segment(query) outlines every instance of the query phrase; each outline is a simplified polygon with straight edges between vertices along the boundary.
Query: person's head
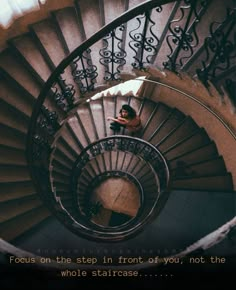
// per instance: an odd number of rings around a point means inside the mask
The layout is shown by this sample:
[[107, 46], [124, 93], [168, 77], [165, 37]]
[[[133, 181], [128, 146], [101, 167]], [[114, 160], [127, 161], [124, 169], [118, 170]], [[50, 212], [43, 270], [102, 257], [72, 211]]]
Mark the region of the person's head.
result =
[[131, 106], [124, 104], [126, 105], [123, 105], [120, 111], [120, 114], [125, 118], [132, 118], [136, 117], [136, 112]]

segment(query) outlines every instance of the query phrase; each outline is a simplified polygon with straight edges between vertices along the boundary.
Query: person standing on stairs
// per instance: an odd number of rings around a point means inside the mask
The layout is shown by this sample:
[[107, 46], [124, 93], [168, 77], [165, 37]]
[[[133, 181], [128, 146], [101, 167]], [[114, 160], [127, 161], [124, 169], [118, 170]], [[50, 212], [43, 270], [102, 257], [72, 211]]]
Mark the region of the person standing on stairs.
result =
[[107, 120], [109, 121], [113, 121], [110, 125], [110, 129], [116, 132], [119, 132], [121, 127], [125, 128], [126, 129], [134, 135], [138, 134], [141, 131], [142, 127], [141, 121], [140, 117], [136, 114], [136, 112], [131, 106], [124, 104], [120, 110], [119, 112], [119, 116], [115, 118], [111, 117], [108, 117]]

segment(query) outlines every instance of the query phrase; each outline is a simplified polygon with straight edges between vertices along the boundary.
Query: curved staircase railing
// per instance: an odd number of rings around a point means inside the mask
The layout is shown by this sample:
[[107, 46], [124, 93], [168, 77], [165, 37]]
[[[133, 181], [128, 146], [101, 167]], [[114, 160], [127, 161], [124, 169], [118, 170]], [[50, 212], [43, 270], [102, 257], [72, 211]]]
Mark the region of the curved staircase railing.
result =
[[[55, 188], [50, 190], [50, 183], [48, 179], [47, 183], [47, 187], [42, 188], [42, 198], [51, 205], [52, 210], [58, 218], [74, 232], [85, 237], [92, 239], [111, 241], [118, 241], [132, 236], [138, 232], [149, 222], [161, 212], [168, 198], [169, 192], [170, 175], [168, 165], [164, 157], [156, 147], [141, 139], [122, 135], [117, 135], [104, 138], [88, 145], [80, 154], [74, 164], [71, 174], [71, 189], [72, 193], [67, 193], [72, 195], [72, 209], [67, 209], [57, 194]], [[98, 226], [91, 222], [89, 217], [84, 214], [81, 210], [79, 196], [77, 192], [78, 180], [88, 163], [104, 152], [110, 152], [112, 151], [119, 151], [128, 152], [144, 161], [148, 167], [148, 171], [152, 172], [153, 176], [152, 179], [155, 180], [155, 191], [150, 191], [142, 185], [141, 180], [137, 180], [140, 190], [141, 197], [140, 199], [141, 205], [136, 216], [128, 222], [117, 227], [102, 226]], [[123, 175], [133, 182], [135, 178], [131, 180], [129, 172]], [[104, 173], [108, 178], [114, 175], [106, 171]], [[92, 183], [89, 183], [88, 185], [90, 192]], [[118, 169], [115, 176], [120, 176]], [[45, 179], [40, 182], [46, 185]], [[36, 178], [40, 181], [41, 174]]]
[[[101, 28], [98, 32], [85, 41], [58, 65], [49, 78], [43, 88], [35, 104], [28, 133], [27, 144], [28, 151], [27, 156], [31, 169], [33, 168], [34, 151], [38, 152], [40, 148], [47, 147], [49, 141], [58, 129], [64, 118], [59, 116], [58, 112], [52, 110], [45, 105], [45, 99], [51, 99], [56, 105], [59, 111], [67, 113], [81, 100], [86, 93], [93, 92], [95, 88], [97, 76], [101, 73], [98, 69], [92, 62], [91, 56], [92, 46], [99, 41], [103, 41], [104, 47], [100, 50], [92, 53], [96, 53], [101, 65], [105, 68], [105, 75], [103, 76], [105, 81], [121, 81], [121, 70], [126, 64], [127, 60], [134, 59], [133, 63], [128, 66], [142, 70], [156, 58], [160, 45], [164, 40], [158, 38], [154, 31], [155, 19], [162, 11], [162, 5], [173, 1], [158, 1], [148, 1], [128, 11], [110, 23]], [[225, 20], [215, 28], [214, 22], [210, 27], [210, 34], [202, 45], [198, 51], [197, 49], [199, 43], [196, 31], [197, 26], [211, 1], [193, 1], [185, 0], [185, 6], [181, 6], [178, 2], [175, 9], [180, 9], [182, 15], [180, 21], [186, 18], [186, 22], [182, 27], [176, 24], [176, 20], [172, 19], [166, 26], [166, 30], [170, 32], [166, 37], [167, 44], [169, 48], [170, 53], [167, 57], [168, 61], [163, 63], [163, 67], [176, 72], [188, 65], [187, 61], [201, 51], [205, 51], [206, 59], [202, 61], [203, 68], [197, 68], [195, 72], [207, 86], [207, 80], [221, 79], [221, 75], [216, 72], [222, 72], [228, 83], [233, 84], [229, 81], [229, 77], [224, 71], [229, 71], [235, 57], [233, 52], [234, 42], [232, 34], [235, 23], [235, 9], [229, 9]], [[127, 27], [127, 21], [137, 18], [138, 27], [130, 31], [126, 41], [133, 55], [128, 55], [124, 49], [123, 34]], [[80, 96], [76, 96], [75, 88], [67, 82], [64, 72], [72, 66], [72, 76], [75, 82], [79, 87], [79, 92]], [[154, 18], [154, 11], [157, 15]], [[224, 53], [224, 58], [220, 56]], [[185, 56], [184, 52], [189, 54]], [[193, 18], [192, 25], [190, 23]], [[216, 41], [220, 37], [220, 41]]]

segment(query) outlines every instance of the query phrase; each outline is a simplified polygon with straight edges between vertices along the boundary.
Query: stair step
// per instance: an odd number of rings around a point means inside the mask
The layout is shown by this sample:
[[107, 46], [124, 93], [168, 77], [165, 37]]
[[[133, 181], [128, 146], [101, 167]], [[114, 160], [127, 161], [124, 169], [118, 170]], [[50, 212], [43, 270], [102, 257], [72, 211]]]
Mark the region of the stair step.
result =
[[[98, 31], [101, 26], [102, 28], [102, 22], [100, 13], [97, 12], [100, 11], [100, 5], [99, 1], [94, 0], [90, 0], [88, 1], [80, 1], [79, 4], [80, 11], [82, 11], [81, 15], [82, 17], [82, 22], [84, 26], [86, 37], [87, 38], [88, 38], [93, 35], [96, 31]], [[93, 22], [91, 22], [91, 19], [93, 19]]]
[[0, 183], [0, 193], [1, 191], [0, 198], [0, 202], [5, 202], [11, 200], [17, 199], [33, 195], [35, 195], [36, 192], [34, 186], [31, 181], [26, 181], [22, 182], [16, 182], [4, 183]]
[[115, 170], [116, 168], [117, 160], [118, 152], [116, 151], [111, 151], [110, 154], [110, 170]]
[[[41, 206], [25, 213], [4, 223], [0, 224], [0, 226], [1, 238], [5, 240], [10, 242], [17, 238], [18, 238], [22, 235], [25, 235], [27, 231], [32, 230], [33, 230], [34, 227], [39, 226], [40, 223], [44, 221], [49, 217], [51, 216], [50, 212], [45, 207]], [[37, 230], [37, 228], [34, 229]]]
[[102, 99], [101, 98], [90, 102], [90, 106], [92, 113], [92, 114], [96, 128], [97, 136], [98, 134], [98, 139], [101, 139], [105, 137], [106, 135], [106, 120], [104, 117], [104, 111]]
[[63, 191], [64, 195], [68, 195], [71, 196], [71, 194], [72, 193], [68, 192], [68, 185], [63, 183], [58, 183], [53, 185], [55, 186], [53, 187], [56, 187], [56, 193], [59, 193], [57, 194], [58, 196], [60, 192], [61, 194]]
[[51, 162], [54, 167], [55, 165], [55, 161], [59, 162], [61, 164], [67, 168], [70, 169], [73, 167], [73, 161], [69, 159], [68, 158], [65, 154], [62, 154], [64, 153], [58, 150], [60, 149], [55, 149], [52, 156], [53, 156], [52, 158], [52, 162]]
[[90, 163], [90, 164], [93, 169], [95, 173], [95, 176], [99, 175], [100, 174], [101, 174], [100, 168], [98, 164], [96, 159], [95, 158], [91, 160]]
[[170, 133], [159, 142], [157, 146], [159, 150], [163, 152], [164, 151], [177, 143], [181, 140], [182, 140], [189, 136], [195, 131], [199, 128], [198, 127], [194, 121], [191, 118], [187, 117], [183, 120], [183, 123], [180, 123], [179, 126], [175, 127]]
[[84, 134], [83, 128], [82, 128], [77, 116], [73, 117], [68, 120], [68, 126], [73, 133], [73, 135], [77, 136], [78, 138], [78, 139], [83, 147], [87, 147], [89, 141]]
[[10, 50], [4, 50], [6, 51], [0, 53], [0, 65], [11, 77], [35, 98], [37, 98], [41, 90], [41, 87], [29, 71], [27, 71], [25, 67], [19, 62], [16, 59], [10, 52]]
[[60, 137], [59, 137], [56, 143], [56, 148], [64, 154], [69, 160], [74, 160], [72, 161], [77, 160], [75, 159], [79, 157], [78, 156], [77, 152], [74, 151], [72, 147], [70, 147], [70, 145], [66, 142], [64, 138]]
[[13, 49], [17, 51], [32, 68], [41, 79], [42, 81], [46, 82], [52, 72], [51, 70], [37, 46], [37, 45], [30, 33], [28, 33], [14, 38], [10, 40], [10, 44]]
[[63, 139], [63, 144], [66, 143], [68, 144], [68, 147], [70, 147], [70, 151], [72, 151], [74, 152], [73, 155], [78, 155], [80, 154], [83, 147], [79, 140], [80, 136], [76, 135], [75, 133], [69, 125], [69, 122], [67, 125], [67, 123], [61, 128], [60, 133], [60, 139]]
[[182, 162], [187, 163], [185, 164], [190, 164], [198, 162], [202, 162], [209, 159], [210, 158], [214, 158], [218, 156], [217, 148], [216, 147], [215, 143], [211, 142], [208, 144], [204, 145], [197, 149], [178, 156], [170, 160], [169, 161], [170, 167], [173, 168], [177, 166], [177, 163]]
[[105, 151], [103, 154], [104, 161], [106, 169], [107, 170], [109, 170], [107, 171], [111, 170], [111, 152]]
[[[104, 156], [103, 154], [96, 156], [96, 159], [99, 165], [100, 169], [102, 173], [106, 171], [106, 166]], [[115, 168], [115, 163], [114, 166]], [[117, 152], [116, 153], [117, 155]]]
[[[122, 170], [123, 168], [123, 163], [125, 156], [126, 153], [122, 151], [118, 151], [117, 167], [118, 168], [120, 169], [118, 170]], [[104, 158], [105, 160], [105, 155]]]
[[58, 172], [54, 171], [53, 172], [52, 174], [53, 178], [53, 184], [56, 184], [57, 182], [69, 185], [70, 183], [70, 177], [67, 176]]
[[[63, 42], [61, 33], [59, 28], [53, 18], [49, 19], [46, 19], [37, 23], [33, 24], [30, 29], [32, 36], [37, 44], [38, 48], [43, 56], [46, 60], [51, 70], [54, 70], [59, 64], [67, 55], [69, 53], [65, 49]], [[66, 86], [72, 86], [76, 93], [75, 96], [79, 96], [80, 93], [74, 79], [72, 75], [70, 65], [64, 69], [64, 70], [61, 76], [64, 81]], [[47, 40], [50, 39], [50, 41]]]
[[105, 23], [106, 24], [110, 22], [114, 19], [115, 19], [123, 13], [128, 9], [127, 5], [127, 1], [124, 1], [120, 0], [116, 1], [106, 0], [103, 4], [104, 13]]
[[[126, 163], [124, 161], [122, 169], [123, 171], [127, 171], [130, 172], [136, 176], [134, 173], [135, 171], [137, 175], [138, 168], [139, 170], [145, 163], [142, 159], [138, 158], [138, 156], [130, 154], [128, 155], [131, 156], [127, 158], [127, 155], [125, 158], [129, 159], [128, 160], [126, 160], [130, 162]], [[142, 173], [144, 173], [143, 171]]]
[[61, 197], [60, 198], [60, 200], [66, 200], [70, 199], [71, 201], [71, 197], [72, 196], [68, 195], [68, 192], [58, 191], [57, 192], [57, 196]]
[[27, 163], [24, 150], [14, 148], [6, 146], [0, 145], [0, 164], [4, 164], [19, 165], [27, 165]]
[[79, 106], [76, 115], [77, 113], [78, 120], [79, 118], [81, 122], [79, 124], [83, 130], [83, 132], [85, 131], [87, 135], [86, 137], [88, 144], [89, 144], [97, 140], [98, 138], [96, 128], [94, 122], [93, 117], [91, 113], [90, 107], [88, 103], [85, 104], [80, 106]]
[[90, 162], [89, 164], [87, 164], [83, 170], [86, 170], [88, 173], [91, 179], [92, 177], [92, 179], [96, 176], [96, 172], [94, 168], [91, 164]]
[[175, 180], [184, 177], [188, 176], [195, 177], [199, 176], [204, 177], [202, 176], [216, 175], [220, 175], [226, 173], [226, 169], [223, 158], [221, 157], [217, 157], [219, 158], [212, 159], [207, 161], [199, 162], [195, 164], [186, 164], [182, 162], [178, 164], [177, 162], [177, 167], [171, 170], [171, 173]]
[[32, 24], [31, 27], [32, 34], [35, 40], [36, 40], [36, 36], [38, 38], [37, 43], [38, 45], [40, 41], [40, 43], [43, 47], [47, 53], [50, 58], [51, 62], [56, 66], [60, 63], [62, 59], [64, 59], [66, 55], [59, 37], [55, 26], [53, 23], [52, 19], [46, 19], [36, 23]]
[[68, 7], [54, 12], [54, 14], [62, 32], [65, 41], [69, 50], [69, 52], [71, 52], [80, 45], [83, 41], [84, 40], [83, 31], [81, 31], [81, 27], [78, 23], [78, 20], [75, 8], [73, 7]]
[[27, 133], [28, 123], [29, 120], [28, 119], [22, 112], [17, 110], [6, 103], [2, 100], [0, 100], [0, 123], [7, 126], [17, 130], [18, 131], [25, 134]]
[[54, 159], [52, 162], [52, 171], [54, 171], [54, 170], [65, 175], [69, 175], [71, 171], [71, 169], [67, 167], [59, 161]]
[[197, 178], [192, 177], [175, 180], [173, 182], [173, 189], [190, 190], [195, 190], [222, 191], [232, 191], [233, 189], [232, 178], [230, 174], [226, 174], [217, 176], [211, 176], [195, 177]]
[[30, 210], [33, 210], [37, 208], [42, 205], [42, 203], [38, 196], [28, 196], [30, 197], [26, 197], [5, 202], [0, 204], [0, 223], [4, 222], [25, 213], [26, 212]]
[[167, 136], [183, 122], [185, 117], [181, 112], [174, 109], [173, 109], [170, 114], [166, 118], [155, 130], [155, 135], [151, 135], [149, 138], [149, 142], [150, 142], [154, 145], [158, 144], [161, 140]]
[[99, 214], [93, 217], [92, 217], [91, 221], [99, 225], [105, 226], [109, 226], [109, 222], [111, 217], [112, 211], [113, 210], [106, 209], [102, 207], [100, 211], [99, 210]]
[[133, 159], [135, 159], [135, 155], [130, 154], [132, 153], [127, 152], [126, 151], [122, 160], [122, 164], [120, 165], [122, 165], [121, 170], [125, 171], [126, 170], [130, 170], [131, 164]]
[[0, 182], [9, 182], [26, 181], [30, 181], [31, 179], [31, 175], [30, 177], [29, 171], [27, 166], [5, 165], [0, 165]]
[[180, 155], [191, 151], [196, 150], [200, 147], [207, 144], [211, 141], [206, 133], [204, 129], [199, 129], [195, 132], [193, 132], [192, 136], [191, 136], [188, 138], [180, 141], [180, 143], [178, 143], [175, 145], [169, 148], [163, 152], [167, 160], [170, 160]]
[[84, 169], [82, 173], [80, 178], [78, 178], [82, 181], [83, 181], [88, 184], [92, 181], [93, 178], [87, 170], [87, 169], [88, 168]]
[[2, 124], [0, 124], [0, 131], [1, 133], [0, 144], [3, 145], [16, 148], [17, 149], [23, 150], [25, 149], [26, 135], [12, 128]]
[[154, 115], [150, 115], [150, 118], [145, 121], [149, 123], [145, 125], [145, 130], [142, 137], [144, 140], [148, 140], [153, 133], [156, 129], [166, 118], [170, 112], [171, 109], [167, 106], [161, 103], [158, 103], [158, 107], [157, 110]]
[[28, 94], [24, 94], [24, 92], [17, 89], [14, 85], [8, 78], [8, 81], [5, 77], [0, 80], [0, 87], [1, 93], [4, 97], [4, 101], [10, 105], [23, 113], [27, 116], [30, 117], [32, 113], [34, 102], [32, 98], [33, 97]]
[[140, 107], [138, 112], [140, 117], [143, 128], [143, 131], [146, 129], [144, 128], [148, 126], [148, 122], [151, 116], [155, 113], [156, 113], [157, 108], [157, 104], [149, 100], [144, 98], [142, 101], [142, 106]]
[[103, 104], [105, 116], [104, 115], [106, 126], [106, 131], [108, 136], [112, 135], [113, 133], [113, 132], [110, 128], [110, 121], [107, 121], [107, 117], [112, 116], [110, 117], [114, 117], [116, 116], [115, 107], [115, 98], [113, 97], [103, 97]]

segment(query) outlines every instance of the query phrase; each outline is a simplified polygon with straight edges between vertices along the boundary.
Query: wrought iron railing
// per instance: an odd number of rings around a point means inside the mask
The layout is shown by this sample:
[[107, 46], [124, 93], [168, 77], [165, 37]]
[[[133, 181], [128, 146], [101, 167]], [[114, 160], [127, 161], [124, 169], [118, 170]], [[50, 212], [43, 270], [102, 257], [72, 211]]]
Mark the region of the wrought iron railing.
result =
[[[234, 98], [235, 93], [230, 84], [234, 83], [234, 71], [236, 55], [234, 30], [236, 9], [228, 8], [224, 21], [209, 23], [209, 28], [206, 32], [205, 40], [200, 42], [198, 27], [207, 10], [212, 2], [211, 0], [199, 1], [184, 0], [175, 2], [166, 24], [161, 28], [162, 32], [158, 34], [158, 22], [165, 4], [173, 1], [155, 0], [157, 1], [148, 1], [128, 11], [110, 23], [103, 27], [91, 37], [84, 42], [59, 64], [45, 84], [36, 102], [31, 119], [27, 142], [28, 146], [28, 161], [33, 167], [34, 160], [43, 149], [47, 150], [47, 146], [63, 120], [60, 116], [61, 111], [68, 113], [86, 93], [94, 91], [99, 79], [103, 78], [104, 82], [121, 80], [121, 69], [126, 68], [131, 69], [133, 67], [141, 70], [152, 64], [177, 72], [181, 70], [187, 71], [196, 59], [200, 60], [195, 67], [195, 73], [206, 86], [209, 79], [217, 86], [218, 83], [226, 85], [228, 93]], [[167, 59], [161, 63], [158, 62], [160, 50], [165, 45], [164, 58], [162, 53], [161, 59]], [[45, 99], [49, 99], [55, 104], [54, 109], [46, 106]], [[93, 51], [93, 46], [96, 42], [101, 46], [100, 51]], [[91, 55], [100, 61], [95, 66]], [[72, 73], [71, 78], [67, 80], [68, 72]], [[105, 74], [101, 78], [101, 72]]]
[[[80, 154], [74, 164], [71, 174], [70, 183], [72, 186], [69, 193], [72, 201], [68, 209], [57, 194], [55, 188], [53, 192], [48, 192], [48, 197], [51, 196], [51, 205], [53, 206], [55, 215], [60, 219], [73, 231], [78, 234], [91, 239], [109, 240], [114, 241], [127, 238], [139, 231], [162, 210], [168, 198], [169, 192], [168, 193], [170, 178], [169, 169], [165, 159], [156, 147], [141, 139], [121, 135], [117, 135], [104, 138], [88, 145]], [[153, 186], [151, 190], [148, 190], [141, 181], [142, 178], [139, 179], [130, 172], [115, 170], [117, 171], [106, 171], [97, 176], [92, 177], [92, 181], [89, 180], [85, 191], [88, 190], [91, 192], [93, 184], [102, 177], [121, 176], [125, 177], [137, 186], [140, 194], [140, 207], [135, 217], [128, 222], [115, 227], [101, 226], [95, 224], [91, 222], [90, 216], [85, 213], [80, 199], [82, 194], [78, 192], [79, 179], [85, 170], [87, 165], [98, 156], [110, 151], [122, 151], [134, 155], [144, 162], [148, 168], [148, 172], [152, 173]], [[82, 199], [87, 198], [88, 194], [84, 194]], [[88, 200], [86, 199], [86, 208], [88, 208]]]

